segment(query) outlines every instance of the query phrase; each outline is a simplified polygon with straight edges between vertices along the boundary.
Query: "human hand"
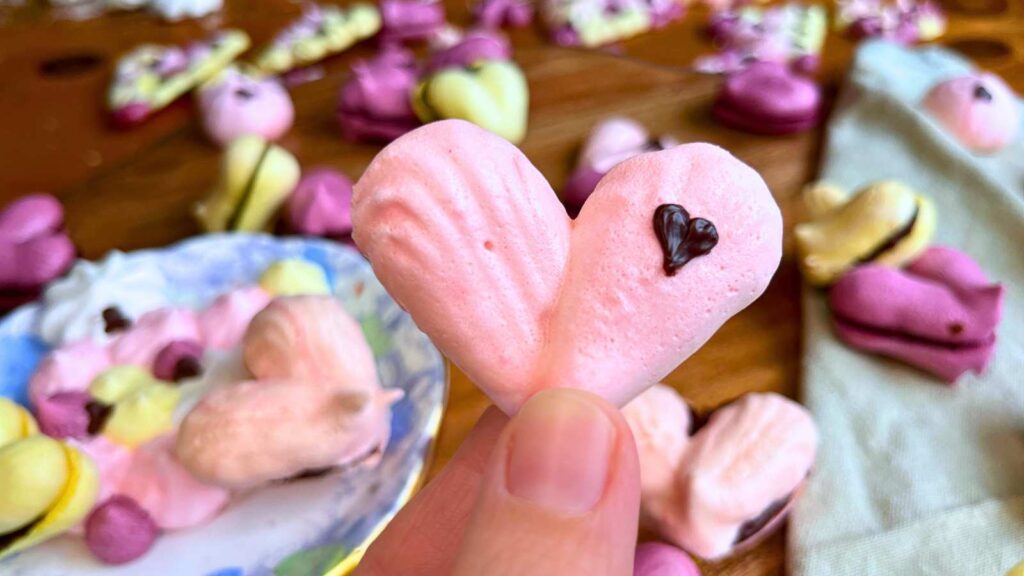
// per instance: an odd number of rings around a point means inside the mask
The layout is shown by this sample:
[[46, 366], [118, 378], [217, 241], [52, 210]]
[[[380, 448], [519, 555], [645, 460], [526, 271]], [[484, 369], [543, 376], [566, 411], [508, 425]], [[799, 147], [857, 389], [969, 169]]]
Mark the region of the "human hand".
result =
[[[354, 576], [560, 576], [564, 575], [623, 576], [633, 575], [639, 504], [639, 468], [633, 437], [627, 424], [615, 406], [596, 396], [579, 390], [553, 389], [535, 394], [511, 420], [494, 407], [488, 409], [448, 465], [404, 508], [369, 549]], [[675, 573], [658, 569], [645, 575]]]

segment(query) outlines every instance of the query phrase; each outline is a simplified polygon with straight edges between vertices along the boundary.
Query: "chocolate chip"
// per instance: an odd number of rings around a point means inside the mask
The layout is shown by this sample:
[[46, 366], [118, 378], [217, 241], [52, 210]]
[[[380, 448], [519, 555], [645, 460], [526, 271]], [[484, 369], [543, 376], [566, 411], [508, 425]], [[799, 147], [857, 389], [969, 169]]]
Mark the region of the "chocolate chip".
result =
[[675, 204], [663, 204], [656, 209], [653, 220], [654, 228], [664, 254], [663, 267], [667, 276], [674, 276], [678, 270], [694, 258], [708, 254], [717, 244], [719, 236], [713, 223], [703, 218], [690, 218], [689, 214], [682, 206]]
[[982, 84], [978, 84], [975, 88], [974, 93], [974, 98], [981, 101], [990, 102], [993, 100], [993, 96]]
[[183, 380], [200, 376], [203, 372], [202, 366], [198, 358], [191, 356], [184, 356], [177, 361], [174, 367], [172, 378], [176, 382]]
[[255, 97], [255, 93], [251, 90], [247, 88], [238, 88], [235, 92], [236, 96], [244, 100], [249, 100]]
[[120, 309], [115, 306], [111, 306], [102, 311], [102, 315], [105, 325], [105, 332], [109, 334], [115, 332], [122, 331], [130, 327], [131, 321]]
[[89, 416], [89, 421], [87, 429], [88, 434], [94, 436], [98, 434], [102, 431], [113, 412], [113, 406], [97, 400], [91, 400], [86, 404], [85, 408]]
[[948, 325], [948, 329], [950, 334], [955, 336], [961, 334], [964, 330], [964, 325], [958, 322], [955, 322]]

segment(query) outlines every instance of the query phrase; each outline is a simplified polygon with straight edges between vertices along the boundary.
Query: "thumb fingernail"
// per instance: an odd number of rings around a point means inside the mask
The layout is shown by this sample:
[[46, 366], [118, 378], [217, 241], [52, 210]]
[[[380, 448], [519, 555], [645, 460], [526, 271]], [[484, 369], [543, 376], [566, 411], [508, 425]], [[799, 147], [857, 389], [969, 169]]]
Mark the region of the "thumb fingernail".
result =
[[537, 394], [527, 402], [513, 419], [509, 443], [506, 476], [506, 490], [514, 496], [555, 512], [570, 514], [582, 514], [594, 508], [604, 493], [616, 438], [616, 428], [596, 399], [583, 392], [564, 390], [549, 390]]

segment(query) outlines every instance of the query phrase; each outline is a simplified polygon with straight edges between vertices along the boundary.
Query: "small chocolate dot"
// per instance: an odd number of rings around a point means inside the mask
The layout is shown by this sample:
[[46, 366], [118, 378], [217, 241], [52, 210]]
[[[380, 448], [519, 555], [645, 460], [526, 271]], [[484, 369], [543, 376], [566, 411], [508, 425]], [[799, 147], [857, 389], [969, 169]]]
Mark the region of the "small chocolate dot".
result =
[[974, 91], [974, 98], [981, 101], [990, 102], [993, 100], [993, 96], [982, 84], [978, 84]]
[[105, 325], [105, 332], [109, 334], [115, 332], [122, 331], [130, 327], [131, 321], [120, 309], [115, 306], [111, 306], [102, 311], [102, 315]]
[[179, 382], [186, 379], [198, 377], [203, 373], [203, 369], [199, 359], [191, 356], [184, 356], [178, 360], [175, 365], [172, 377], [175, 382]]
[[953, 323], [949, 324], [948, 329], [951, 335], [957, 335], [961, 334], [964, 330], [964, 325], [958, 322]]
[[243, 100], [247, 100], [251, 99], [255, 96], [254, 92], [247, 88], [240, 88], [235, 91], [235, 95]]
[[102, 431], [113, 412], [113, 406], [97, 400], [91, 400], [86, 404], [85, 408], [89, 416], [89, 423], [87, 427], [87, 431], [89, 435], [97, 435]]

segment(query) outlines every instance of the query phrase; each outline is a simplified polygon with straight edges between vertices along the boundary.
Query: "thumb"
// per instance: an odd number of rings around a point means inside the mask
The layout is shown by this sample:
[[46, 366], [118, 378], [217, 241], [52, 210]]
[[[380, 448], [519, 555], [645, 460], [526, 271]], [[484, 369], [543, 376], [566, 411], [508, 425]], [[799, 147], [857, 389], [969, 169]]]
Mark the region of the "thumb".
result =
[[527, 401], [501, 435], [491, 455], [473, 515], [467, 528], [454, 569], [455, 576], [511, 576], [541, 574], [628, 576], [632, 574], [639, 505], [639, 469], [634, 443], [628, 425], [614, 406], [595, 395], [578, 390], [556, 389], [540, 392]]

